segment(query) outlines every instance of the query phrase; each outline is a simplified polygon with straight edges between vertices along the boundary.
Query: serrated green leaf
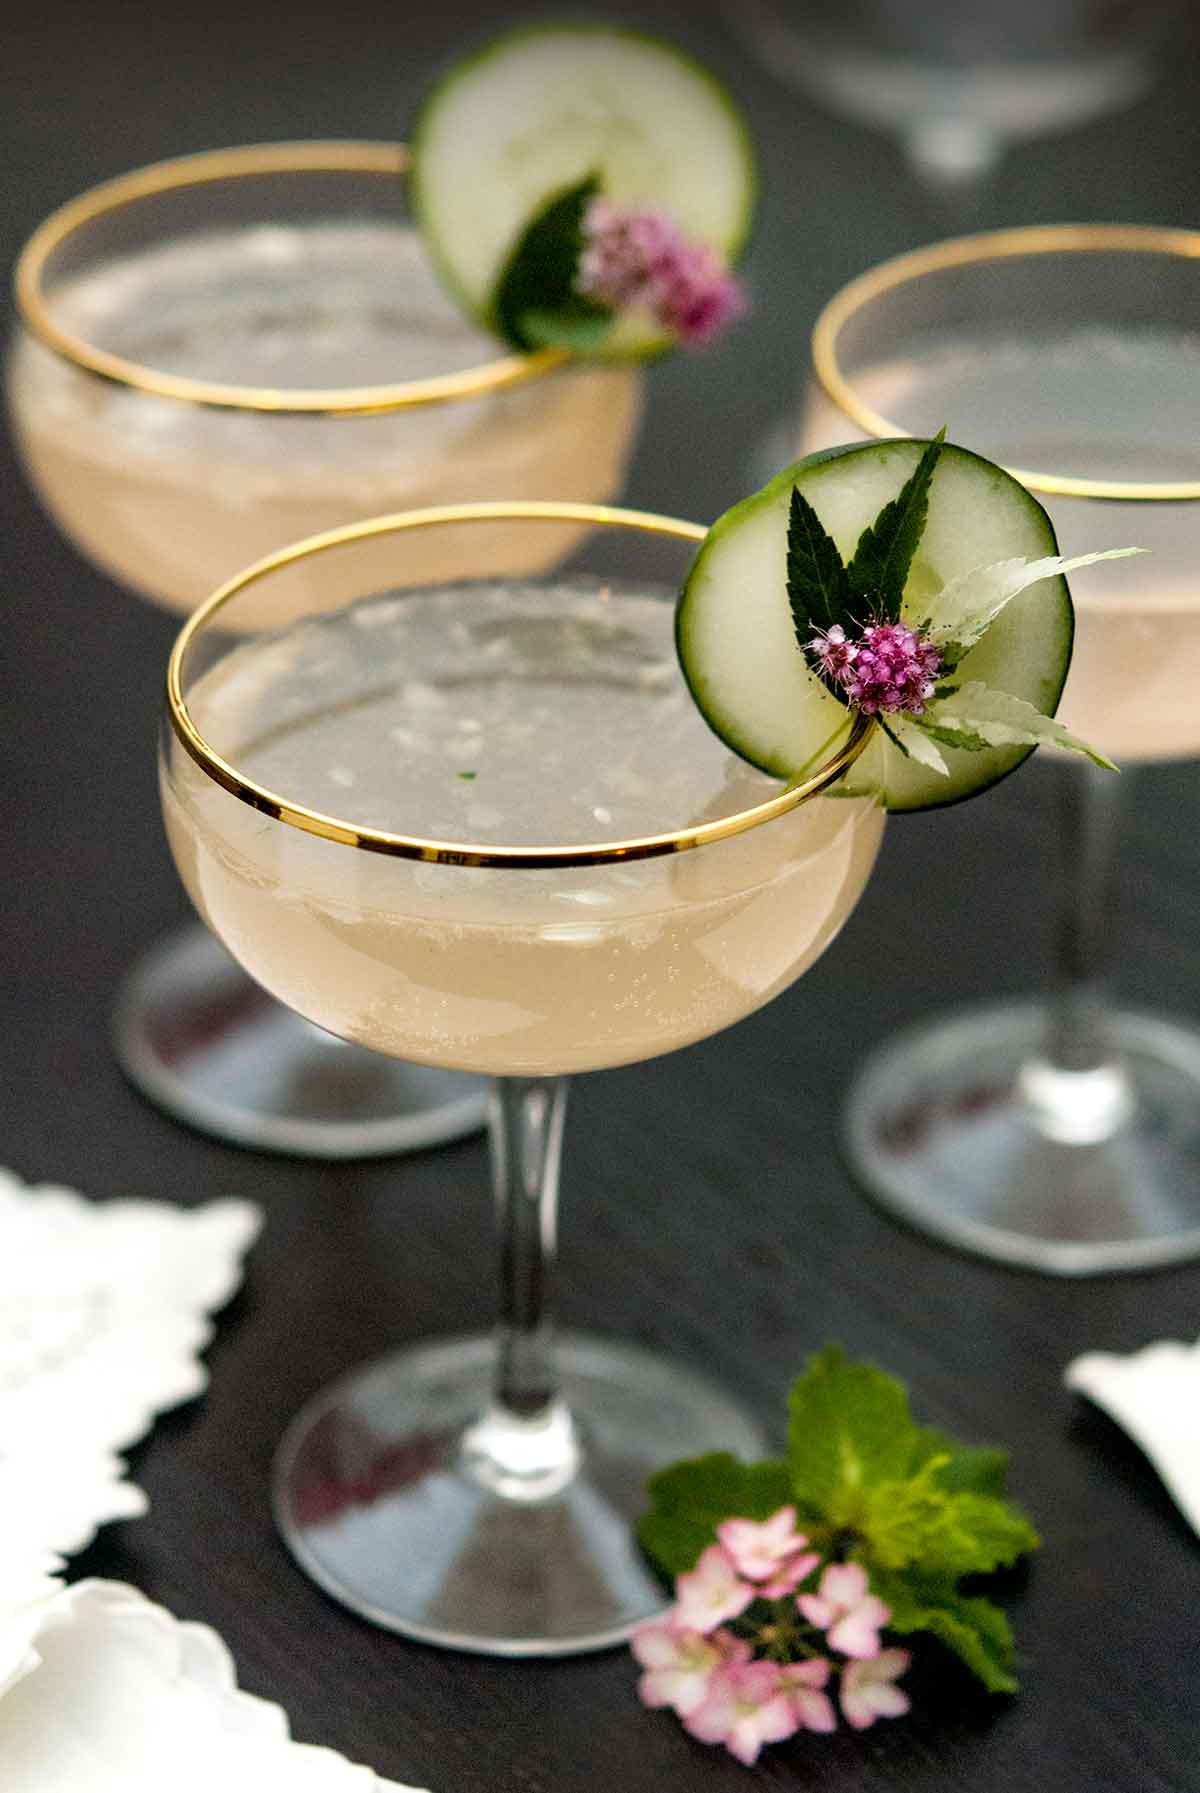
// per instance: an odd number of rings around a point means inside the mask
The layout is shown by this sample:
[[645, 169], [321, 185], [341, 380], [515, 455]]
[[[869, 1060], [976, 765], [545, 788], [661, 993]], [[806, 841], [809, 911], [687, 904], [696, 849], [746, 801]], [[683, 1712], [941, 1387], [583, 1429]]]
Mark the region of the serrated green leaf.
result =
[[1040, 1539], [1031, 1524], [1013, 1505], [994, 1496], [968, 1490], [943, 1495], [940, 1510], [930, 1513], [925, 1531], [918, 1539], [910, 1561], [918, 1561], [923, 1569], [956, 1577], [993, 1571], [1008, 1566], [1038, 1546]]
[[[787, 548], [787, 588], [797, 639], [803, 649], [814, 635], [839, 624], [844, 628], [854, 626], [849, 611], [849, 583], [839, 550], [823, 526], [814, 508], [794, 486], [790, 497]], [[834, 681], [824, 678], [819, 668], [813, 668], [833, 695], [846, 705], [846, 695]]]
[[942, 776], [949, 776], [949, 768], [928, 730], [922, 727], [920, 719], [898, 712], [889, 716], [883, 725], [890, 738], [904, 754]]
[[997, 1447], [961, 1446], [938, 1428], [919, 1427], [911, 1468], [913, 1475], [933, 1457], [943, 1459], [937, 1473], [938, 1484], [949, 1492], [973, 1492], [1003, 1497], [1009, 1461], [1007, 1452]]
[[[577, 291], [575, 281], [584, 244], [582, 221], [588, 204], [600, 189], [595, 174], [552, 196], [524, 229], [500, 274], [490, 307], [499, 333], [523, 351], [546, 346], [552, 340], [545, 332], [556, 327], [559, 346], [577, 347], [581, 338], [593, 349], [612, 322], [611, 310]], [[565, 341], [565, 336], [575, 334], [576, 342]]]
[[965, 751], [981, 751], [987, 748], [988, 742], [984, 737], [965, 726], [959, 725], [940, 727], [928, 708], [921, 722], [922, 731], [934, 741], [944, 746]]
[[942, 1459], [934, 1457], [924, 1464], [916, 1475], [904, 1480], [881, 1481], [865, 1490], [859, 1526], [862, 1558], [874, 1568], [901, 1569], [912, 1563], [922, 1562], [929, 1539], [937, 1536], [943, 1523], [947, 1502], [952, 1498], [938, 1484], [937, 1471]]
[[806, 1512], [817, 1514], [834, 1528], [856, 1527], [863, 1514], [865, 1492], [873, 1483], [904, 1480], [913, 1453], [915, 1430], [903, 1384], [870, 1364], [849, 1361], [839, 1347], [831, 1346], [811, 1358], [805, 1373], [791, 1389], [787, 1461], [792, 1491]]
[[1014, 1671], [1015, 1651], [1011, 1629], [1004, 1611], [983, 1597], [958, 1595], [951, 1582], [901, 1573], [871, 1575], [872, 1588], [892, 1610], [887, 1629], [906, 1635], [924, 1631], [935, 1636], [955, 1653], [990, 1692], [1015, 1693], [1019, 1687]]
[[652, 1476], [648, 1484], [651, 1505], [638, 1524], [639, 1541], [649, 1557], [669, 1577], [692, 1569], [703, 1550], [715, 1541], [717, 1524], [732, 1516], [764, 1521], [793, 1499], [785, 1464], [771, 1460], [746, 1465], [729, 1453], [719, 1452], [676, 1463]]
[[972, 569], [949, 582], [938, 597], [938, 620], [927, 629], [930, 640], [941, 648], [944, 665], [952, 668], [979, 641], [1010, 601], [1036, 583], [1107, 560], [1120, 559], [1145, 552], [1137, 547], [1089, 553], [1071, 558], [1053, 556], [1031, 561], [1023, 558], [1004, 560]]
[[904, 1480], [881, 1482], [865, 1490], [859, 1529], [863, 1559], [886, 1570], [915, 1565], [924, 1571], [956, 1578], [1008, 1566], [1039, 1545], [1038, 1534], [1018, 1509], [998, 1496], [968, 1488], [949, 1489], [943, 1481], [943, 1471], [954, 1477], [953, 1460], [937, 1455], [928, 1457], [915, 1474]]
[[945, 436], [944, 428], [927, 444], [914, 471], [895, 498], [884, 506], [873, 523], [863, 531], [846, 573], [852, 602], [879, 620], [899, 621], [905, 584], [927, 520], [929, 488]]
[[950, 744], [969, 747], [978, 740], [987, 746], [1052, 744], [1084, 755], [1103, 768], [1114, 772], [1118, 768], [1102, 753], [1021, 698], [986, 686], [982, 681], [973, 680], [966, 683], [951, 697], [933, 699], [925, 712], [924, 727], [938, 739], [950, 739]]
[[915, 1562], [926, 1571], [957, 1577], [967, 1574], [992, 1574], [993, 1569], [1005, 1569], [1039, 1545], [1039, 1537], [1024, 1514], [992, 1494], [975, 1494], [971, 1490], [951, 1495], [936, 1486], [936, 1471], [929, 1480], [875, 1488], [869, 1493], [865, 1529], [865, 1550], [886, 1569], [899, 1569]]

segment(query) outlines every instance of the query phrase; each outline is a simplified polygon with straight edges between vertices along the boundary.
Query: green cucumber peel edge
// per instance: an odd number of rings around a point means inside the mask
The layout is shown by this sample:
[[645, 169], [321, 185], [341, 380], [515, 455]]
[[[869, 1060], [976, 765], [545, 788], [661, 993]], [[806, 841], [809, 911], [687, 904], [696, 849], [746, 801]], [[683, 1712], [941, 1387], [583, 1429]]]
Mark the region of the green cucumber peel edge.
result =
[[[489, 35], [472, 49], [447, 61], [417, 106], [407, 137], [410, 159], [405, 177], [412, 217], [439, 281], [468, 317], [488, 329], [496, 328], [490, 309], [500, 274], [481, 298], [468, 292], [442, 247], [440, 238], [432, 225], [420, 171], [426, 127], [442, 97], [461, 79], [526, 38], [569, 35], [614, 38], [650, 47], [675, 59], [709, 90], [714, 102], [729, 120], [739, 148], [745, 201], [738, 227], [721, 248], [729, 268], [734, 268], [749, 248], [758, 219], [763, 182], [761, 163], [746, 111], [723, 80], [695, 54], [665, 36], [632, 24], [587, 20], [543, 21], [531, 20]], [[613, 359], [636, 362], [655, 360], [676, 346], [664, 335], [650, 336], [633, 348], [613, 353]], [[595, 351], [591, 358], [604, 360], [603, 352]]]

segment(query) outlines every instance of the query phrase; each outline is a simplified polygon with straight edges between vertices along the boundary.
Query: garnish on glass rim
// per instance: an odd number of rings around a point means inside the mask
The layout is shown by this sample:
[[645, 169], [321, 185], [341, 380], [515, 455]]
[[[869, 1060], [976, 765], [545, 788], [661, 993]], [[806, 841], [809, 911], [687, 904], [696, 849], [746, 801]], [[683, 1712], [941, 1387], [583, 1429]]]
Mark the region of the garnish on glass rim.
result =
[[499, 282], [495, 302], [496, 317], [503, 334], [517, 346], [527, 349], [549, 346], [567, 348], [581, 354], [603, 351], [618, 319], [642, 319], [649, 330], [683, 346], [706, 344], [746, 309], [741, 286], [707, 244], [687, 238], [665, 210], [620, 204], [601, 195], [598, 176], [592, 176], [549, 202], [524, 232]]
[[747, 234], [757, 191], [756, 160], [744, 118], [720, 82], [677, 47], [636, 30], [616, 26], [556, 24], [508, 31], [451, 69], [422, 107], [413, 134], [412, 194], [415, 214], [435, 263], [472, 315], [522, 350], [553, 346], [606, 359], [640, 359], [676, 346], [707, 342], [746, 305], [731, 268]]
[[664, 1618], [639, 1627], [631, 1643], [643, 1671], [638, 1690], [645, 1705], [673, 1708], [691, 1734], [753, 1763], [764, 1744], [807, 1731], [830, 1733], [841, 1717], [856, 1730], [909, 1710], [909, 1696], [896, 1684], [912, 1660], [909, 1650], [884, 1641], [886, 1635], [928, 1634], [945, 1644], [992, 1693], [1016, 1692], [1014, 1644], [1005, 1614], [983, 1595], [961, 1593], [958, 1582], [1009, 1566], [1040, 1542], [1028, 1520], [1003, 1495], [1008, 1456], [1001, 1450], [960, 1446], [943, 1433], [914, 1423], [903, 1384], [869, 1364], [851, 1362], [833, 1345], [813, 1357], [791, 1391], [787, 1456], [748, 1465], [723, 1452], [673, 1465], [651, 1479], [651, 1506], [640, 1527], [641, 1544], [661, 1572], [675, 1579], [676, 1603]]
[[[944, 432], [930, 442], [901, 439], [835, 449], [797, 464], [713, 524], [681, 595], [676, 635], [683, 672], [708, 723], [741, 756], [776, 776], [799, 778], [841, 736], [855, 710], [876, 719], [879, 732], [845, 782], [847, 791], [877, 791], [889, 810], [920, 809], [978, 794], [1016, 766], [1035, 746], [1050, 742], [1113, 770], [1111, 761], [1053, 719], [1070, 661], [1074, 618], [1064, 573], [1140, 551], [1133, 548], [1062, 558], [1043, 507], [1010, 474], [944, 439]], [[845, 561], [838, 540], [857, 544]]]

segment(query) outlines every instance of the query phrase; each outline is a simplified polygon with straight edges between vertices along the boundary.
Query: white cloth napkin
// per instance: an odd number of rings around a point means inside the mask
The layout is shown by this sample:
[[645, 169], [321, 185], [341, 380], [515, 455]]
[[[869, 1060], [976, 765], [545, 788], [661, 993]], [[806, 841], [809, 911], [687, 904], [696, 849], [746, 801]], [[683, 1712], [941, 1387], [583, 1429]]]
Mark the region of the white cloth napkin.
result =
[[157, 1414], [203, 1391], [208, 1376], [199, 1356], [212, 1336], [211, 1313], [226, 1302], [240, 1281], [242, 1257], [260, 1228], [260, 1212], [248, 1203], [224, 1199], [192, 1211], [150, 1201], [91, 1201], [58, 1186], [30, 1187], [0, 1170], [0, 1503], [7, 1543], [21, 1545], [31, 1561], [82, 1549], [107, 1520], [134, 1516], [146, 1510], [145, 1496], [126, 1477], [119, 1453], [145, 1434]]
[[1157, 1470], [1163, 1482], [1191, 1526], [1200, 1534], [1200, 1341], [1193, 1345], [1159, 1340], [1127, 1356], [1091, 1351], [1074, 1359], [1064, 1372], [1067, 1386], [1089, 1397], [1132, 1437]]
[[[182, 1622], [126, 1585], [87, 1580], [71, 1587], [0, 1588], [0, 1783], [7, 1793], [227, 1793], [413, 1793], [328, 1749], [294, 1743], [282, 1708], [238, 1690], [233, 1660], [219, 1636], [206, 1626]], [[3, 1610], [16, 1591], [21, 1603]], [[17, 1671], [11, 1674], [15, 1651], [21, 1653]]]
[[211, 1316], [239, 1285], [242, 1259], [262, 1224], [257, 1208], [226, 1199], [192, 1211], [150, 1201], [91, 1201], [60, 1187], [29, 1187], [0, 1169], [0, 1589], [0, 1788], [5, 1793], [349, 1793], [412, 1793], [329, 1750], [294, 1743], [282, 1708], [238, 1690], [232, 1657], [219, 1636], [206, 1626], [181, 1622], [128, 1585], [91, 1581], [64, 1587], [62, 1557], [86, 1546], [101, 1523], [145, 1511], [145, 1495], [128, 1480], [119, 1454], [147, 1431], [158, 1413], [202, 1392], [208, 1376], [199, 1356], [213, 1335]]

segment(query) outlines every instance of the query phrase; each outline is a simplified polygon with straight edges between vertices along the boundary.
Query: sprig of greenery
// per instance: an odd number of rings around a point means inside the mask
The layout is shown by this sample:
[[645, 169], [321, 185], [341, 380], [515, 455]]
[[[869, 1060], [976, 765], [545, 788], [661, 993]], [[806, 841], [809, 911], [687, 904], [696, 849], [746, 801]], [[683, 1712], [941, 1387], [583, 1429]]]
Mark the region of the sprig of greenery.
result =
[[814, 508], [795, 486], [790, 498], [787, 546], [787, 588], [798, 640], [804, 647], [815, 631], [827, 632], [833, 626], [854, 627], [849, 582], [839, 550], [823, 526]]
[[862, 532], [846, 575], [853, 598], [861, 606], [869, 603], [877, 619], [896, 623], [900, 617], [903, 594], [913, 559], [927, 523], [929, 488], [946, 435], [944, 426], [927, 444], [914, 471], [895, 498], [883, 507], [873, 523]]
[[715, 1538], [719, 1522], [733, 1516], [763, 1521], [787, 1502], [797, 1506], [797, 1522], [824, 1561], [851, 1560], [865, 1567], [873, 1590], [891, 1608], [890, 1629], [901, 1634], [926, 1632], [942, 1641], [993, 1692], [1016, 1691], [1014, 1642], [1004, 1613], [982, 1594], [962, 1592], [960, 1581], [1008, 1567], [1039, 1544], [1030, 1521], [1003, 1495], [1008, 1456], [1001, 1449], [962, 1446], [941, 1432], [915, 1423], [903, 1384], [871, 1364], [851, 1361], [833, 1345], [813, 1356], [791, 1391], [786, 1457], [748, 1465], [721, 1451], [670, 1466], [650, 1480], [651, 1504], [639, 1527], [641, 1545], [665, 1576], [688, 1572]]
[[492, 303], [497, 328], [508, 341], [525, 352], [551, 345], [583, 353], [596, 349], [612, 326], [613, 311], [578, 291], [575, 282], [584, 242], [583, 218], [589, 204], [599, 191], [599, 178], [593, 174], [552, 196], [531, 220], [519, 238], [499, 278]]
[[[814, 635], [838, 626], [848, 632], [861, 628], [865, 620], [898, 622], [905, 585], [927, 520], [929, 489], [945, 437], [944, 428], [927, 444], [913, 472], [897, 494], [883, 506], [873, 523], [863, 530], [849, 565], [844, 564], [838, 548], [812, 506], [794, 486], [791, 494], [787, 546], [787, 588], [798, 642], [805, 649]], [[843, 704], [848, 699], [834, 680], [822, 680]]]

